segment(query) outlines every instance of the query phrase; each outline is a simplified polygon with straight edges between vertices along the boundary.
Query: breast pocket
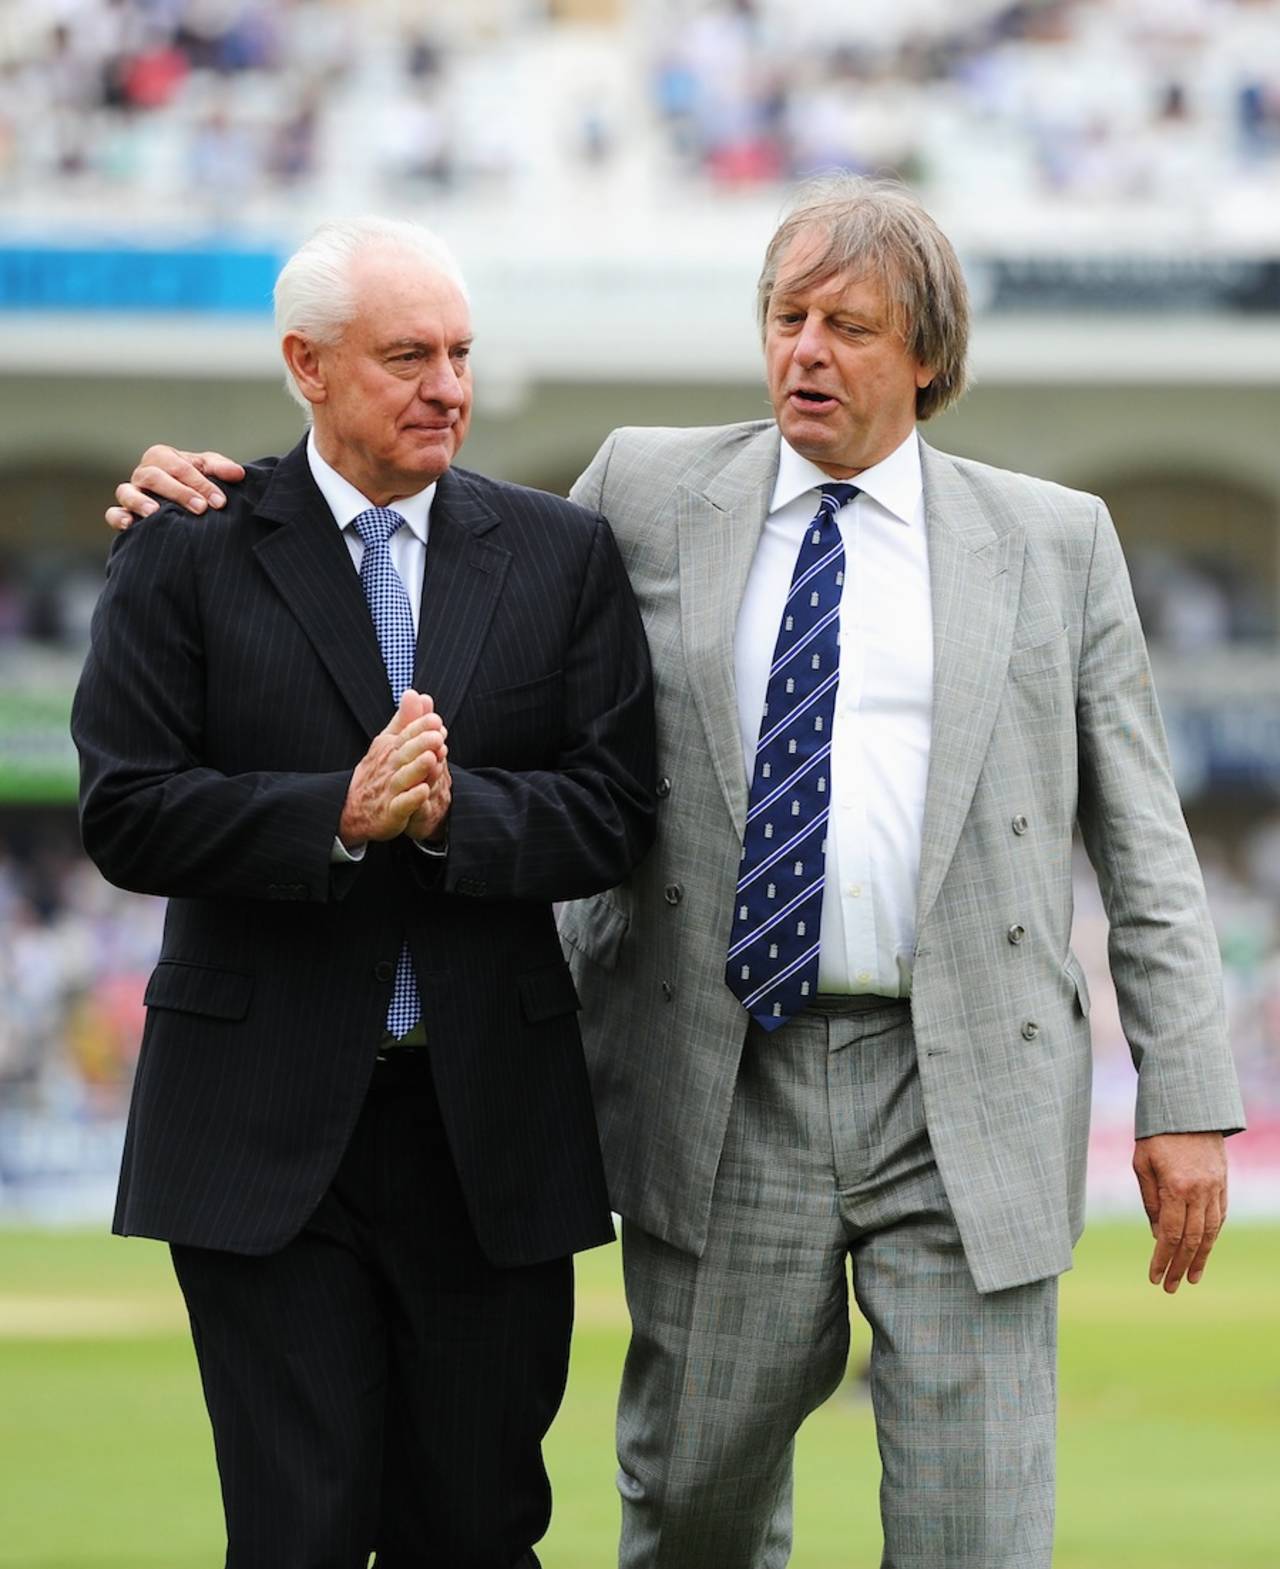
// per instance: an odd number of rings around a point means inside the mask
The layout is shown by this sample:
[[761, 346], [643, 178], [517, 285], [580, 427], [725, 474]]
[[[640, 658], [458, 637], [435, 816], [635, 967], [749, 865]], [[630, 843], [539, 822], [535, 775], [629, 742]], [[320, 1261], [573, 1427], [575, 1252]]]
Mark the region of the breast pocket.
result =
[[492, 690], [473, 692], [469, 704], [469, 722], [466, 728], [469, 753], [488, 766], [526, 768], [549, 765], [556, 756], [563, 717], [563, 672], [558, 670], [533, 680]]
[[1047, 638], [1013, 650], [1008, 664], [1008, 676], [1011, 681], [1020, 682], [1045, 679], [1062, 673], [1067, 669], [1069, 654], [1067, 629], [1063, 626]]

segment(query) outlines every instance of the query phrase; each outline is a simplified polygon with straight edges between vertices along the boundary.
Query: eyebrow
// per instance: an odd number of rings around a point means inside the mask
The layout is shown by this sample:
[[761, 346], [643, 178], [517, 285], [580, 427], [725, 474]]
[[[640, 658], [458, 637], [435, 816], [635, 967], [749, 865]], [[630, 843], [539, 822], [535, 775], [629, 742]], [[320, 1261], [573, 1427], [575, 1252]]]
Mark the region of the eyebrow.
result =
[[[427, 340], [411, 337], [407, 337], [393, 340], [380, 346], [379, 352], [387, 353], [402, 349], [417, 348], [431, 350], [437, 346], [436, 340]], [[449, 343], [448, 348], [470, 347], [474, 341], [472, 335]]]

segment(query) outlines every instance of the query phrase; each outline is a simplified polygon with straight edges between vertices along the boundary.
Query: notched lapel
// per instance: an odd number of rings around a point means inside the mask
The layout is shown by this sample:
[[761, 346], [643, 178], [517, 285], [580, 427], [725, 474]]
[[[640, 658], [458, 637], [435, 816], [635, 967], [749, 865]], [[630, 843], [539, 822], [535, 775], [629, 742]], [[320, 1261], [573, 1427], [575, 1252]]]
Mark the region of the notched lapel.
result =
[[748, 790], [736, 693], [734, 649], [737, 619], [777, 470], [779, 439], [772, 426], [753, 438], [702, 493], [688, 488], [677, 493], [681, 627], [687, 673], [721, 790], [738, 834], [745, 830]]
[[441, 477], [432, 508], [419, 625], [415, 679], [416, 688], [430, 696], [448, 726], [461, 705], [492, 622], [511, 561], [511, 553], [486, 535], [502, 521], [466, 475], [450, 471]]
[[258, 561], [312, 643], [347, 705], [370, 738], [385, 726], [394, 712], [387, 675], [364, 594], [344, 539], [307, 466], [304, 443], [280, 461], [256, 510], [258, 516], [276, 525], [254, 548]]
[[1025, 535], [1019, 520], [1001, 513], [995, 501], [981, 503], [947, 457], [922, 445], [934, 637], [934, 682], [931, 745], [924, 815], [917, 916], [918, 929], [929, 914], [953, 855], [976, 785], [1003, 695], [1020, 589]]

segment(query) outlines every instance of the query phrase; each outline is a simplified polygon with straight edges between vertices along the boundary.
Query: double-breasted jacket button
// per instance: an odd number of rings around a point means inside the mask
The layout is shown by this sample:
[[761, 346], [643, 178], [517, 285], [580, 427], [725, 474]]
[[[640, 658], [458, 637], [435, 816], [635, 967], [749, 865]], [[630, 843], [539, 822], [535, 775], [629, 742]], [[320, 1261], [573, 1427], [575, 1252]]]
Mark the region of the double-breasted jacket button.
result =
[[384, 960], [378, 962], [374, 968], [375, 978], [380, 982], [390, 981], [394, 978], [395, 968], [394, 963]]
[[1011, 825], [1012, 831], [1017, 835], [1022, 835], [1026, 833], [1029, 825], [1027, 817], [1023, 814], [1019, 813], [1012, 818]]
[[673, 1001], [674, 991], [672, 986], [669, 981], [665, 980], [661, 982], [661, 990], [664, 1001], [669, 1002]]
[[677, 883], [669, 883], [664, 890], [664, 898], [668, 904], [674, 906], [679, 904], [683, 897], [683, 891], [681, 886]]
[[1014, 945], [1020, 944], [1023, 940], [1025, 936], [1025, 929], [1021, 924], [1015, 923], [1008, 928], [1007, 936], [1010, 943]]
[[655, 788], [655, 792], [658, 798], [665, 799], [671, 793], [672, 783], [670, 778], [664, 775], [657, 782]]
[[1036, 1021], [1028, 1020], [1022, 1024], [1021, 1030], [1021, 1034], [1024, 1039], [1029, 1041], [1034, 1039], [1040, 1034], [1040, 1027]]

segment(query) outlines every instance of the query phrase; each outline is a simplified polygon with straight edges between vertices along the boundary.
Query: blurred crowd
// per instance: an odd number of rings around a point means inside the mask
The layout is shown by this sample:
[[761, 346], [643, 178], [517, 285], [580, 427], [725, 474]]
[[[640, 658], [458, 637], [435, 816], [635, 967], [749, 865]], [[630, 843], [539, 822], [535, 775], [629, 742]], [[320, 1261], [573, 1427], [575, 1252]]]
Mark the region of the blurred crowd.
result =
[[899, 174], [963, 211], [970, 196], [1000, 208], [1164, 204], [1185, 211], [1211, 199], [1219, 220], [1243, 233], [1273, 225], [1280, 174], [1280, 0], [901, 0], [891, 8], [780, 0], [493, 0], [461, 7], [415, 7], [400, 0], [10, 0], [0, 11], [0, 194], [15, 213], [106, 202], [124, 192], [156, 204], [156, 218], [265, 213], [288, 194], [328, 203], [503, 188], [567, 188], [603, 169], [642, 199], [675, 187], [757, 188], [830, 166]]
[[668, 8], [675, 22], [657, 70], [657, 102], [668, 133], [686, 163], [726, 181], [788, 179], [835, 165], [870, 172], [891, 171], [927, 188], [1011, 202], [1044, 196], [1186, 203], [1235, 178], [1244, 189], [1280, 173], [1280, 8], [1271, 0], [1019, 0], [958, 6], [915, 0], [891, 9], [821, 4], [799, 8], [773, 0], [739, 0], [721, 6]]

